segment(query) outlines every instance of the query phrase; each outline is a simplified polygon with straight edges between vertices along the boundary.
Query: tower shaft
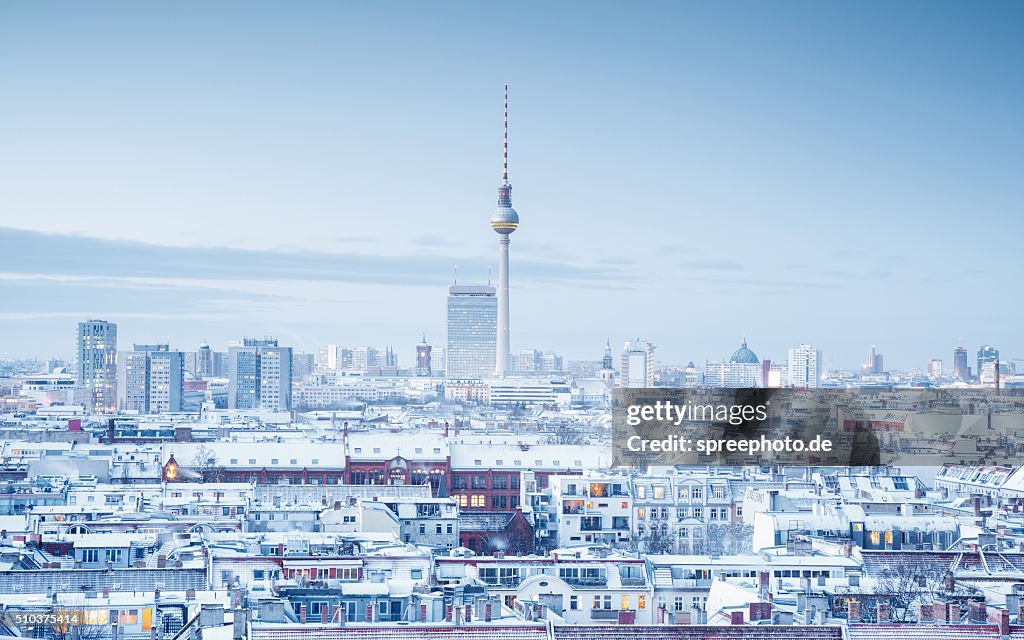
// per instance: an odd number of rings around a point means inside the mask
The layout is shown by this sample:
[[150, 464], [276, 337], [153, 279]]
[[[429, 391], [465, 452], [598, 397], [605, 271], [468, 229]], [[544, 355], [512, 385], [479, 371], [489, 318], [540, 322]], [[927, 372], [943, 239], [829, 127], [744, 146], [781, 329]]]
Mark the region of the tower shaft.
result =
[[502, 234], [499, 238], [499, 264], [497, 302], [497, 337], [496, 374], [499, 378], [509, 374], [510, 346], [509, 278], [509, 254], [510, 238], [508, 234]]

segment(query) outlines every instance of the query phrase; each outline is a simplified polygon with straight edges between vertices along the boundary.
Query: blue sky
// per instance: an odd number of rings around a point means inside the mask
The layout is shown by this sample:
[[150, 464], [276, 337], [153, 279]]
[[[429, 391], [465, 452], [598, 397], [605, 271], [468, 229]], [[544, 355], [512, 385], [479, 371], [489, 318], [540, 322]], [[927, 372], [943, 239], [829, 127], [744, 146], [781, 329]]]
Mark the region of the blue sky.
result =
[[483, 281], [496, 262], [497, 240], [487, 224], [500, 174], [502, 86], [511, 84], [511, 177], [522, 224], [512, 239], [512, 350], [536, 347], [597, 359], [607, 335], [616, 344], [639, 335], [657, 343], [663, 361], [710, 360], [731, 353], [745, 333], [760, 356], [782, 359], [786, 348], [807, 341], [821, 348], [829, 364], [855, 366], [874, 343], [894, 366], [923, 366], [929, 356], [950, 360], [953, 346], [992, 342], [1008, 357], [1024, 356], [1017, 326], [1021, 319], [1019, 238], [1024, 204], [1024, 5], [1012, 2], [544, 3], [118, 3], [7, 2], [0, 5], [0, 333], [0, 357], [71, 355], [75, 321], [96, 316], [119, 322], [122, 343], [164, 340], [189, 349], [204, 339], [219, 347], [243, 335], [274, 335], [305, 351], [327, 342], [395, 345], [407, 363], [422, 332], [443, 346], [445, 289], [457, 264], [462, 282]]

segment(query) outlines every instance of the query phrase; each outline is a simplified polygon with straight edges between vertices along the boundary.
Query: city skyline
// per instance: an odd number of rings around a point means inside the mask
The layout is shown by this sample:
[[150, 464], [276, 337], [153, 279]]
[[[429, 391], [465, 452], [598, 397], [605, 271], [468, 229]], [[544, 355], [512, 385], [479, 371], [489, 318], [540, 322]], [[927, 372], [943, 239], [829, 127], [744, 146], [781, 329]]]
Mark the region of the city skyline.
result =
[[[750, 7], [743, 17], [725, 21], [722, 8], [651, 5], [643, 12], [598, 5], [579, 30], [577, 12], [556, 6], [539, 25], [528, 5], [502, 12], [503, 25], [536, 38], [537, 46], [512, 41], [500, 66], [482, 63], [495, 13], [474, 7], [449, 26], [437, 12], [412, 5], [399, 17], [370, 7], [315, 5], [301, 16], [256, 3], [244, 26], [232, 26], [232, 12], [212, 7], [202, 27], [168, 8], [88, 10], [68, 6], [66, 24], [21, 4], [3, 7], [0, 66], [16, 99], [0, 104], [0, 131], [8, 142], [0, 153], [0, 291], [8, 301], [0, 325], [11, 339], [0, 346], [0, 358], [67, 354], [69, 323], [100, 316], [125, 326], [124, 342], [222, 343], [241, 335], [273, 334], [304, 352], [326, 343], [394, 344], [407, 356], [423, 331], [438, 345], [444, 332], [444, 290], [456, 265], [465, 283], [483, 284], [495, 263], [488, 219], [499, 138], [494, 106], [505, 81], [514, 89], [516, 201], [530, 212], [530, 225], [517, 233], [513, 352], [529, 347], [557, 350], [573, 358], [596, 358], [606, 336], [646, 336], [666, 363], [728, 355], [742, 334], [777, 359], [800, 342], [823, 348], [826, 366], [853, 366], [868, 343], [883, 344], [894, 369], [920, 365], [961, 345], [997, 344], [1009, 360], [1020, 353], [1012, 327], [1019, 303], [1001, 293], [1021, 268], [990, 242], [969, 242], [958, 222], [980, 214], [1011, 236], [1019, 227], [1021, 126], [1015, 115], [1022, 89], [1004, 81], [1022, 62], [1011, 35], [1019, 7], [1001, 4], [983, 15], [952, 3], [934, 7]], [[182, 33], [198, 45], [194, 53], [176, 51]]]

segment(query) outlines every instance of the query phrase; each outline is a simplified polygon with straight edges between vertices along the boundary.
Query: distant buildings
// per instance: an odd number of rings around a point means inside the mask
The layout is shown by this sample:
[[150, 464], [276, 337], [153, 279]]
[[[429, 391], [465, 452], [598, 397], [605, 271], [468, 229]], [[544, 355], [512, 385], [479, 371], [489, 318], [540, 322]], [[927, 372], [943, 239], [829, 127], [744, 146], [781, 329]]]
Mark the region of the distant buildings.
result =
[[928, 367], [928, 377], [937, 380], [942, 378], [943, 374], [943, 363], [941, 359], [933, 359], [935, 358], [929, 360]]
[[447, 314], [447, 343], [445, 376], [450, 379], [485, 378], [494, 375], [497, 331], [497, 301], [495, 288], [490, 286], [453, 285], [448, 287]]
[[999, 359], [999, 350], [987, 344], [979, 347], [977, 354], [977, 375], [980, 377], [986, 365], [994, 365]]
[[705, 364], [704, 379], [704, 385], [711, 386], [734, 388], [759, 387], [763, 385], [763, 372], [761, 364], [756, 354], [749, 348], [745, 339], [744, 339], [739, 349], [735, 351], [727, 362], [709, 362]]
[[802, 344], [795, 348], [791, 348], [788, 353], [788, 386], [799, 388], [817, 388], [821, 373], [821, 352], [810, 345]]
[[91, 320], [78, 323], [76, 347], [76, 377], [78, 385], [87, 389], [89, 398], [87, 409], [96, 413], [112, 413], [117, 411], [117, 325], [103, 320]]
[[654, 375], [655, 371], [654, 360], [655, 347], [651, 342], [642, 341], [638, 338], [634, 341], [629, 341], [625, 343], [621, 358], [620, 386], [624, 388], [654, 388]]
[[291, 410], [292, 351], [290, 347], [280, 347], [277, 340], [269, 339], [262, 340], [246, 338], [241, 345], [234, 345], [229, 348], [229, 370], [228, 409], [244, 409]]
[[882, 354], [876, 351], [876, 347], [872, 345], [868, 354], [867, 360], [862, 368], [862, 372], [867, 375], [881, 374], [885, 371], [884, 364], [884, 359]]

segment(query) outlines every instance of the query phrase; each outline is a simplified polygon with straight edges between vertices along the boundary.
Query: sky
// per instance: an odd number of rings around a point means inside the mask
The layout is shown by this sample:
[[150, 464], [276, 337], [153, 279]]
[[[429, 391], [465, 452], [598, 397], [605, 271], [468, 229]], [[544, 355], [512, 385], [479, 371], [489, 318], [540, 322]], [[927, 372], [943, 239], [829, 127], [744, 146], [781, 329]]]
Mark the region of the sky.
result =
[[1023, 356], [1020, 240], [1024, 202], [1024, 3], [909, 2], [747, 2], [274, 3], [0, 1], [0, 358], [72, 356], [76, 322], [92, 317], [118, 322], [120, 344], [164, 342], [192, 350], [204, 339], [218, 349], [241, 337], [271, 335], [303, 352], [327, 343], [394, 346], [407, 365], [423, 333], [438, 349], [444, 345], [446, 284], [485, 282], [497, 265], [497, 236], [488, 226], [500, 179], [504, 83], [510, 85], [510, 176], [521, 223], [511, 243], [511, 349], [553, 349], [571, 358], [599, 359], [607, 337], [615, 347], [638, 336], [657, 344], [657, 359], [674, 364], [727, 357], [745, 336], [761, 358], [784, 359], [788, 348], [806, 342], [823, 350], [826, 366], [857, 367], [874, 343], [890, 367], [924, 367], [933, 356], [951, 363], [954, 346], [992, 343], [1009, 359]]

